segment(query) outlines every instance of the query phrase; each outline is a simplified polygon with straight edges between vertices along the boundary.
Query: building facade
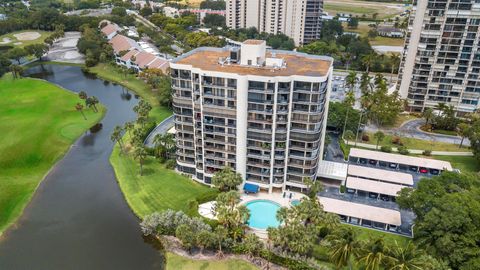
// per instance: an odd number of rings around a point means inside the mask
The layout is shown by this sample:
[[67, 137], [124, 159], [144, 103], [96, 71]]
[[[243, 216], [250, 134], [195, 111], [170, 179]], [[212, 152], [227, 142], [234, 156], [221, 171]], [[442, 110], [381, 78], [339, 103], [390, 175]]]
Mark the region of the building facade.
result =
[[440, 103], [454, 106], [459, 115], [471, 112], [479, 108], [480, 88], [480, 0], [430, 0], [420, 1], [414, 1], [414, 7], [410, 19], [408, 33], [399, 75], [400, 84], [399, 88], [401, 96], [408, 100], [408, 109], [412, 111], [422, 111], [428, 107], [434, 107]]
[[177, 170], [190, 175], [199, 182], [210, 184], [213, 174], [225, 166], [230, 166], [238, 172], [247, 183], [255, 184], [270, 192], [274, 189], [304, 188], [304, 178], [316, 179], [318, 164], [322, 157], [332, 73], [332, 58], [285, 51], [266, 50], [265, 41], [247, 40], [238, 48], [198, 48], [170, 62], [172, 82], [177, 149]]
[[227, 0], [226, 11], [226, 22], [227, 26], [234, 29], [254, 27], [260, 32], [264, 32], [272, 34], [283, 33], [292, 38], [297, 46], [311, 42], [320, 38], [321, 24], [321, 20], [323, 9], [323, 0]]

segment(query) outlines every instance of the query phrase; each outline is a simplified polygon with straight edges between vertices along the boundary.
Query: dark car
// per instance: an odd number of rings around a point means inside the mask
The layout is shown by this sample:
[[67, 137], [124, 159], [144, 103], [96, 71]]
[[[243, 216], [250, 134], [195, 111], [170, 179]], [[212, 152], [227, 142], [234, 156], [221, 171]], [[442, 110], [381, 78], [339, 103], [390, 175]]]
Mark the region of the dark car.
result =
[[441, 172], [439, 170], [435, 169], [430, 169], [430, 173], [433, 175], [437, 175]]
[[370, 198], [375, 198], [375, 199], [379, 196], [377, 195], [379, 194], [375, 193], [370, 192], [369, 195]]
[[373, 159], [369, 160], [369, 164], [374, 165], [378, 164], [377, 163], [377, 161], [375, 160], [371, 160]]
[[359, 162], [362, 164], [366, 164], [367, 163], [367, 159], [361, 158], [360, 157]]
[[409, 170], [413, 172], [417, 172], [418, 171], [418, 167], [414, 166], [410, 166], [409, 169]]

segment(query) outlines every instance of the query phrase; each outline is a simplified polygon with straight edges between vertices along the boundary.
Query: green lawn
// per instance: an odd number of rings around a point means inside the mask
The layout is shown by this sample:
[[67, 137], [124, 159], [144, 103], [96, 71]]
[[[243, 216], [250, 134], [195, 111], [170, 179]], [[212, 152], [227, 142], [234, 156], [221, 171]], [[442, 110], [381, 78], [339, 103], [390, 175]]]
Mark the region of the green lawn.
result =
[[168, 252], [166, 255], [166, 270], [202, 270], [206, 269], [211, 270], [255, 270], [259, 268], [250, 263], [240, 259], [235, 259], [217, 260], [213, 261], [209, 260], [194, 260]]
[[480, 164], [477, 159], [473, 156], [431, 156], [430, 158], [447, 161], [451, 163], [453, 168], [459, 169], [463, 172], [473, 172], [475, 173], [480, 171]]
[[191, 215], [198, 215], [197, 208], [194, 201], [197, 200], [201, 203], [212, 200], [216, 197], [217, 190], [196, 182], [171, 170], [166, 168], [152, 157], [149, 157], [144, 166], [144, 176], [139, 176], [139, 164], [129, 155], [119, 155], [120, 149], [117, 144], [110, 158], [110, 161], [113, 167], [121, 189], [128, 203], [135, 214], [141, 218], [146, 215], [154, 212], [168, 209], [181, 210]]
[[80, 113], [75, 110], [74, 105], [80, 101], [76, 94], [62, 89], [54, 85], [44, 81], [28, 78], [13, 80], [9, 73], [0, 79], [0, 141], [0, 234], [19, 217], [32, 196], [35, 190], [47, 172], [65, 153], [73, 142], [86, 130], [103, 117], [105, 110], [104, 106], [99, 106], [100, 113], [95, 113], [91, 110], [84, 110], [88, 120], [84, 120]]
[[[470, 150], [466, 148], [459, 148], [458, 145], [448, 143], [432, 141], [428, 141], [419, 139], [405, 137], [401, 137], [401, 143], [409, 149], [427, 150], [438, 151], [464, 152], [469, 152]], [[398, 145], [392, 143], [392, 139], [394, 136], [386, 134], [383, 140], [379, 145], [379, 146], [387, 145], [393, 147], [398, 147]], [[372, 133], [366, 133], [370, 136], [370, 141], [364, 143], [374, 144], [376, 143]]]
[[345, 13], [360, 17], [364, 16], [367, 18], [372, 18], [373, 14], [377, 13], [377, 19], [382, 19], [391, 18], [401, 13], [403, 8], [399, 8], [399, 4], [401, 5], [401, 3], [395, 3], [378, 2], [355, 0], [325, 0], [324, 3], [324, 8], [330, 15], [334, 15], [340, 13]]
[[[374, 38], [369, 38], [370, 44], [373, 46], [403, 46], [404, 44], [404, 38], [392, 38], [386, 37], [378, 36]], [[372, 28], [368, 25], [373, 23], [375, 22], [361, 21], [360, 20], [358, 27], [354, 29], [353, 28], [349, 28], [347, 23], [342, 24], [344, 28], [345, 32], [350, 32], [357, 33], [362, 37], [368, 37], [368, 33]]]
[[130, 74], [125, 77], [117, 66], [105, 64], [101, 63], [94, 67], [89, 68], [90, 72], [95, 73], [99, 77], [106, 80], [110, 81], [115, 82], [126, 87], [130, 89], [139, 95], [151, 104], [153, 108], [149, 115], [153, 118], [158, 123], [173, 113], [167, 108], [160, 106], [157, 99], [155, 95], [152, 91], [149, 85], [142, 80], [138, 79], [135, 75]]
[[[45, 42], [44, 41], [52, 32], [37, 30], [24, 30], [20, 31], [17, 31], [13, 32], [0, 36], [0, 45], [6, 45], [13, 46], [24, 47], [31, 44], [41, 43]], [[40, 37], [32, 40], [18, 40], [14, 35], [22, 33], [26, 33], [24, 32], [36, 32], [40, 34]], [[10, 39], [10, 42], [6, 43], [1, 43], [5, 40], [3, 39], [6, 38]], [[14, 44], [16, 43], [22, 43], [20, 44]]]

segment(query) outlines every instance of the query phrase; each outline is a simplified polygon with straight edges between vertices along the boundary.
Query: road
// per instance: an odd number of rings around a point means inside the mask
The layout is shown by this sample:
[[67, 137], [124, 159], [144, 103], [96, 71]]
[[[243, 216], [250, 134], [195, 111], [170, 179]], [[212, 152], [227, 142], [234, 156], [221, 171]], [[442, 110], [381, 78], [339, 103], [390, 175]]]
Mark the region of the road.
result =
[[173, 115], [165, 119], [158, 125], [151, 132], [147, 137], [144, 142], [144, 145], [148, 147], [153, 148], [154, 146], [154, 139], [157, 134], [163, 134], [165, 133], [174, 126], [174, 117]]

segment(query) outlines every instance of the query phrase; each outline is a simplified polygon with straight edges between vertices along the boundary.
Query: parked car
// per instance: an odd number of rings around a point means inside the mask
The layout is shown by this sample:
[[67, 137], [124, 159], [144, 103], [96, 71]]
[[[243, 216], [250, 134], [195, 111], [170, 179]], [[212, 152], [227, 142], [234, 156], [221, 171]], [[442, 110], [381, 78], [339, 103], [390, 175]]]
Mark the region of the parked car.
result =
[[378, 198], [378, 194], [377, 193], [369, 192], [369, 197], [372, 198], [376, 198], [374, 199]]
[[377, 163], [377, 161], [375, 160], [370, 159], [369, 162], [369, 164], [374, 165], [378, 164]]
[[439, 170], [435, 169], [430, 169], [430, 174], [435, 175], [437, 175], [441, 172]]
[[426, 168], [422, 167], [419, 169], [420, 174], [421, 173], [424, 174], [428, 173], [428, 170]]
[[397, 164], [395, 163], [389, 163], [389, 167], [395, 169], [397, 168]]

